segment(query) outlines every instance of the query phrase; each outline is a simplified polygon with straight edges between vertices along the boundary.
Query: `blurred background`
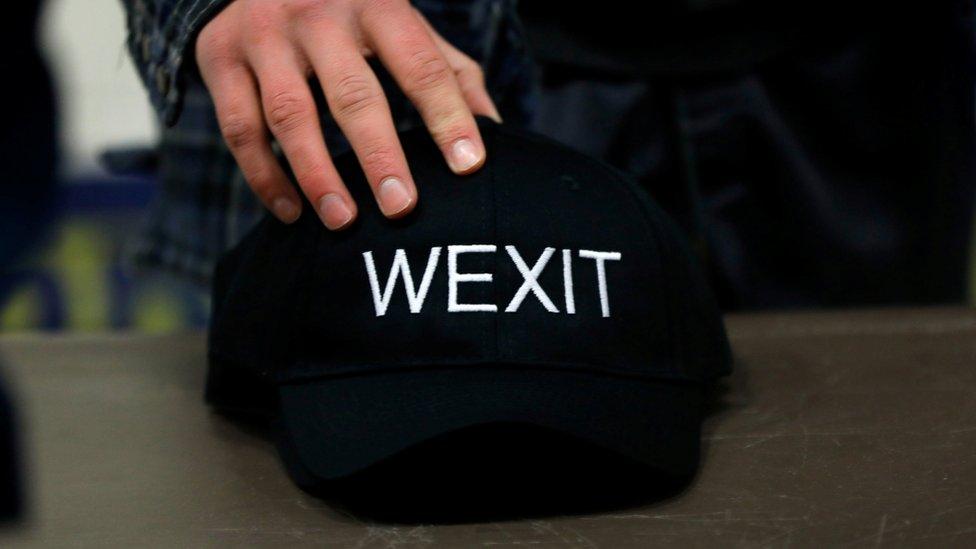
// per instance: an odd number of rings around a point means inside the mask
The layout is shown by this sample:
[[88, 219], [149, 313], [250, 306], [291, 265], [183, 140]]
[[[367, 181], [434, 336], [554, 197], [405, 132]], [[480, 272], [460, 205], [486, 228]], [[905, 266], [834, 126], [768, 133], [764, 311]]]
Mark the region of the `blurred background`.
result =
[[106, 169], [105, 152], [150, 148], [158, 136], [157, 124], [125, 48], [125, 19], [119, 0], [50, 0], [45, 3], [41, 19], [41, 49], [51, 70], [59, 107], [60, 179], [52, 222], [34, 252], [3, 273], [2, 287], [10, 288], [9, 296], [0, 306], [0, 331], [33, 330], [84, 330], [129, 329], [158, 332], [205, 326], [208, 306], [204, 292], [172, 276], [135, 272], [122, 261], [124, 250], [139, 227], [144, 212], [155, 191], [150, 165], [136, 165], [124, 175], [113, 175]]
[[[9, 289], [7, 300], [0, 302], [0, 330], [92, 330], [119, 329], [155, 332], [200, 328], [206, 325], [208, 306], [206, 292], [183, 281], [164, 274], [136, 272], [122, 261], [156, 188], [153, 180], [151, 155], [144, 155], [145, 163], [131, 163], [141, 155], [124, 155], [131, 161], [123, 175], [108, 173], [106, 152], [150, 150], [158, 135], [157, 124], [125, 48], [125, 20], [119, 0], [51, 0], [45, 3], [41, 23], [41, 48], [51, 70], [60, 109], [59, 113], [61, 158], [54, 221], [45, 232], [34, 252], [0, 275], [2, 287]], [[970, 302], [976, 291], [976, 261], [969, 260]]]

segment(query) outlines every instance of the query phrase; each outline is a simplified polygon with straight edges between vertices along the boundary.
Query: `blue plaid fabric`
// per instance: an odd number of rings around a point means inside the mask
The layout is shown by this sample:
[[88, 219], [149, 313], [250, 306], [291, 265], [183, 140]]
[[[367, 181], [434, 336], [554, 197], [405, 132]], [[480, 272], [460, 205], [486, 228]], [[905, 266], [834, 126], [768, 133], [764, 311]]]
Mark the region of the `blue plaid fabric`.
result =
[[[212, 103], [193, 62], [193, 40], [202, 27], [231, 0], [122, 0], [127, 12], [129, 50], [155, 109], [165, 124], [159, 146], [159, 194], [151, 208], [144, 231], [137, 238], [127, 255], [128, 263], [139, 269], [162, 269], [203, 284], [208, 284], [216, 261], [223, 252], [234, 246], [264, 213], [263, 207], [250, 191], [221, 137]], [[531, 65], [525, 51], [523, 34], [515, 13], [515, 0], [415, 0], [414, 4], [446, 39], [480, 63], [485, 71], [487, 87], [507, 124], [527, 125], [533, 108]], [[417, 113], [379, 64], [373, 65], [389, 99], [397, 126], [404, 130], [422, 123]], [[319, 108], [327, 145], [332, 154], [341, 154], [350, 148], [324, 107]]]

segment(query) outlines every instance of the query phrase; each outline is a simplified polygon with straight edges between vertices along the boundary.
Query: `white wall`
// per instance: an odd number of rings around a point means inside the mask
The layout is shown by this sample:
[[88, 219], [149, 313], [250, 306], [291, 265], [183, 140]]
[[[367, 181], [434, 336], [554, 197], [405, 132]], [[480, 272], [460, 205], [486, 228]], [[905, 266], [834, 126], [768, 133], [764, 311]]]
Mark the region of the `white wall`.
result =
[[107, 147], [118, 145], [148, 144], [154, 142], [157, 134], [156, 122], [145, 93], [125, 49], [125, 20], [120, 0], [47, 0], [41, 23], [41, 45], [53, 74], [60, 106], [61, 140], [64, 157], [62, 161], [63, 172], [68, 176], [98, 171], [97, 155]]

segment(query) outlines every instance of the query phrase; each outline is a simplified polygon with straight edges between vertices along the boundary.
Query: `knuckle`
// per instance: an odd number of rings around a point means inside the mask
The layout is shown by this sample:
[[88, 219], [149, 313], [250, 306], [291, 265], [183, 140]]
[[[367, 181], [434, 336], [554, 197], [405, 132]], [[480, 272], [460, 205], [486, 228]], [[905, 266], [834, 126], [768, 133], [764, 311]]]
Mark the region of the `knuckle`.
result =
[[201, 32], [197, 39], [196, 48], [196, 55], [197, 61], [201, 68], [208, 67], [224, 66], [235, 59], [234, 50], [230, 33], [226, 32], [221, 29], [212, 30], [208, 27]]
[[471, 67], [463, 67], [458, 73], [458, 85], [463, 93], [476, 92], [485, 90], [485, 76], [480, 66], [475, 64]]
[[387, 14], [391, 12], [391, 10], [398, 8], [402, 5], [402, 0], [364, 0], [361, 5], [361, 9], [365, 12], [370, 13]]
[[254, 143], [259, 133], [255, 123], [237, 114], [224, 117], [220, 125], [220, 129], [221, 133], [229, 147], [233, 149], [237, 149], [242, 148]]
[[254, 2], [250, 3], [242, 21], [245, 28], [244, 31], [249, 38], [249, 42], [262, 42], [270, 36], [276, 33], [279, 28], [283, 25], [280, 9], [276, 3], [270, 2]]
[[271, 198], [273, 190], [275, 186], [275, 181], [269, 172], [261, 170], [251, 174], [246, 174], [245, 178], [252, 191], [257, 196], [263, 200], [267, 201]]
[[458, 126], [449, 126], [434, 130], [435, 135], [434, 139], [442, 148], [446, 148], [461, 138], [466, 137], [471, 133]]
[[381, 177], [397, 173], [397, 155], [392, 148], [385, 144], [381, 143], [366, 147], [362, 159], [362, 164], [366, 170]]
[[302, 161], [292, 163], [293, 172], [301, 187], [306, 188], [311, 188], [315, 186], [314, 183], [321, 181], [326, 173], [326, 164], [322, 159], [309, 157], [306, 153], [298, 156], [303, 157]]
[[447, 144], [452, 142], [471, 133], [465, 114], [459, 111], [442, 107], [438, 107], [430, 112], [427, 125], [431, 133], [437, 142], [443, 144]]
[[302, 125], [309, 117], [310, 107], [303, 98], [292, 92], [280, 92], [272, 95], [268, 103], [267, 112], [268, 123], [273, 132], [280, 134], [290, 133]]
[[407, 77], [411, 92], [424, 92], [442, 85], [448, 80], [451, 70], [447, 62], [436, 52], [425, 48], [411, 55], [408, 66]]
[[203, 52], [209, 52], [216, 49], [220, 49], [222, 45], [226, 40], [227, 33], [217, 25], [211, 24], [203, 27], [197, 38], [197, 50]]
[[343, 76], [334, 84], [333, 105], [334, 114], [339, 118], [353, 117], [369, 110], [378, 104], [380, 97], [379, 89], [365, 76], [357, 74]]
[[198, 56], [198, 64], [202, 71], [209, 71], [208, 76], [223, 74], [226, 71], [234, 68], [238, 63], [238, 57], [230, 50], [224, 51], [212, 51]]
[[307, 22], [316, 21], [323, 18], [326, 13], [327, 3], [320, 0], [288, 0], [282, 7], [287, 16], [294, 21], [300, 21]]
[[480, 65], [469, 59], [467, 63], [465, 63], [461, 70], [468, 79], [479, 85], [483, 85], [485, 81], [484, 71]]
[[299, 32], [314, 41], [319, 36], [328, 36], [352, 38], [354, 40], [358, 40], [354, 32], [350, 30], [342, 18], [323, 9], [308, 14], [301, 23]]

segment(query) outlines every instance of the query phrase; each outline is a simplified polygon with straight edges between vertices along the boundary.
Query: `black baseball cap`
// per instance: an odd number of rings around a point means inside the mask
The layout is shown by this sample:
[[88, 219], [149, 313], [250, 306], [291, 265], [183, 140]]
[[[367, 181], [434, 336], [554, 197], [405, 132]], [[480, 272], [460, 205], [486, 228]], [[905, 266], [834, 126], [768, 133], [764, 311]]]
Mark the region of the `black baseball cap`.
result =
[[[303, 487], [353, 474], [422, 442], [474, 425], [521, 422], [584, 440], [671, 474], [686, 475], [697, 469], [704, 396], [709, 383], [730, 371], [730, 354], [722, 320], [694, 256], [675, 225], [634, 182], [609, 166], [540, 136], [481, 119], [479, 123], [488, 154], [486, 165], [474, 174], [456, 177], [446, 166], [436, 145], [422, 128], [400, 134], [421, 197], [415, 212], [400, 220], [387, 220], [373, 207], [362, 207], [355, 223], [341, 232], [329, 232], [309, 210], [290, 226], [268, 216], [219, 262], [214, 281], [207, 401], [223, 410], [270, 413], [278, 420], [280, 453], [293, 477]], [[355, 156], [336, 157], [336, 166], [358, 203], [368, 205], [373, 200]]]

